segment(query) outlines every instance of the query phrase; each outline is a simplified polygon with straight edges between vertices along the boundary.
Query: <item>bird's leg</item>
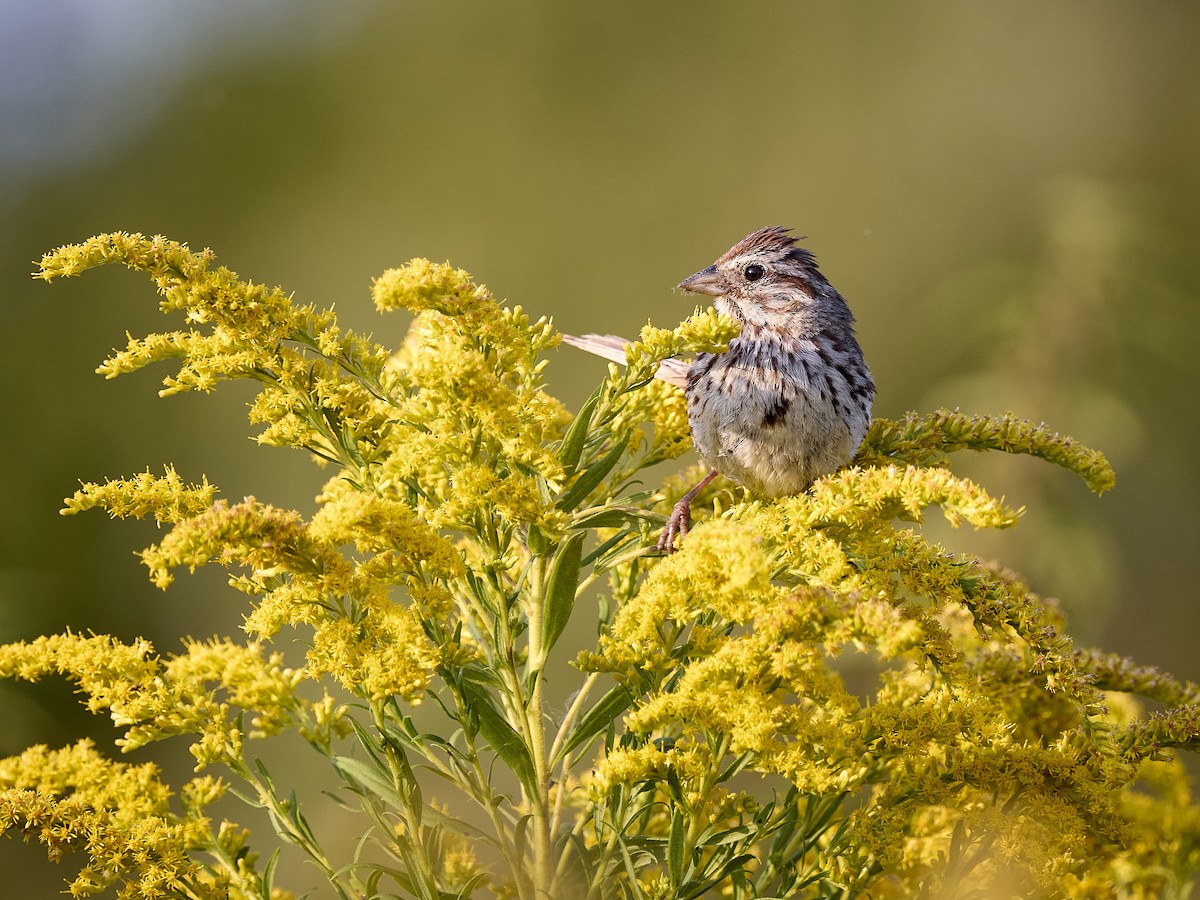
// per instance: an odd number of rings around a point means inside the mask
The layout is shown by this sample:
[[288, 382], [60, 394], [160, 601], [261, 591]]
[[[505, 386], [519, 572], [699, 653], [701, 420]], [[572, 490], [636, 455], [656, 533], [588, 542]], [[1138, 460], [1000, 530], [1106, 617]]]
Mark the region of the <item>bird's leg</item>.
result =
[[660, 552], [671, 554], [674, 550], [674, 543], [676, 536], [683, 538], [688, 534], [691, 518], [691, 502], [697, 494], [717, 476], [717, 470], [713, 469], [676, 503], [659, 538], [656, 549]]

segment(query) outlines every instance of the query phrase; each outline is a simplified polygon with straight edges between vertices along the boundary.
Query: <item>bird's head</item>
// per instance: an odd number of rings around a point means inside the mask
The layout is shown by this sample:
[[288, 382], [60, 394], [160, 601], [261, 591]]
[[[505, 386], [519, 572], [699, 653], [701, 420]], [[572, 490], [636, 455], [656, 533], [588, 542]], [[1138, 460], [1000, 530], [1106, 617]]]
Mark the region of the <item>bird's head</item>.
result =
[[814, 256], [806, 249], [796, 246], [796, 240], [785, 227], [771, 226], [746, 236], [710, 265], [678, 284], [681, 290], [713, 296], [716, 309], [748, 325], [780, 329], [797, 336], [839, 326], [849, 326], [853, 318], [844, 300], [819, 271]]

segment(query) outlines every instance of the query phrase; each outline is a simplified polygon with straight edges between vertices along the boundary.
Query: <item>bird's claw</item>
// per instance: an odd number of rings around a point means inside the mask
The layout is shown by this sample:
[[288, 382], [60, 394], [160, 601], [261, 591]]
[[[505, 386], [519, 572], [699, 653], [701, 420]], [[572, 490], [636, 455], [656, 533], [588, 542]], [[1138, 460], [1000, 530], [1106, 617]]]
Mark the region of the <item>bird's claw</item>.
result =
[[660, 535], [656, 548], [658, 552], [669, 555], [674, 552], [674, 544], [677, 536], [681, 539], [687, 535], [691, 521], [690, 500], [686, 499], [676, 503]]

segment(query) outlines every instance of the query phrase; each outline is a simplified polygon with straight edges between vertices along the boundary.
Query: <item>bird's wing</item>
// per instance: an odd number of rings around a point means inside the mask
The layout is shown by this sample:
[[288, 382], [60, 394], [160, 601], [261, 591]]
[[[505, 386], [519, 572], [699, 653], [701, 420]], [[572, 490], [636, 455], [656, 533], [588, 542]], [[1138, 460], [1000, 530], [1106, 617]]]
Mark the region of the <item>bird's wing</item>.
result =
[[[625, 349], [629, 342], [620, 336], [614, 335], [586, 334], [581, 336], [564, 334], [563, 339], [565, 343], [621, 365], [626, 363]], [[656, 374], [657, 378], [680, 388], [686, 388], [690, 362], [674, 358], [661, 361]]]

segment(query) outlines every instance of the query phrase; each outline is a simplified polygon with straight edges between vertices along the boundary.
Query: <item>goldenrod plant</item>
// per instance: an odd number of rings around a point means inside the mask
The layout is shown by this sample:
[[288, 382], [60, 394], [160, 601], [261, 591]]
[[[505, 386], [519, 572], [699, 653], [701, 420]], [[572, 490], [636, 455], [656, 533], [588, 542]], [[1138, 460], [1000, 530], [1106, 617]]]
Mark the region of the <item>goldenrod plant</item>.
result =
[[[544, 353], [560, 341], [550, 322], [503, 305], [464, 271], [418, 258], [374, 281], [375, 306], [414, 314], [407, 338], [396, 352], [338, 327], [333, 314], [248, 281], [179, 243], [115, 232], [46, 255], [39, 276], [49, 280], [113, 262], [148, 273], [182, 329], [133, 339], [98, 369], [109, 378], [164, 360], [176, 363], [161, 392], [210, 391], [232, 378], [261, 385], [250, 412], [260, 443], [302, 450], [330, 472], [311, 518], [252, 497], [226, 501], [202, 475], [190, 485], [173, 468], [81, 487], [62, 512], [100, 507], [114, 516], [152, 516], [170, 529], [141, 555], [155, 584], [166, 589], [180, 570], [218, 563], [246, 598], [245, 636], [185, 641], [177, 653], [74, 632], [0, 647], [0, 674], [29, 681], [56, 674], [75, 683], [89, 710], [111, 716], [133, 761], [118, 761], [87, 740], [55, 750], [40, 745], [0, 763], [0, 822], [6, 834], [41, 841], [52, 860], [77, 852], [83, 861], [68, 890], [78, 897], [115, 889], [120, 897], [290, 898], [275, 836], [301, 850], [329, 885], [317, 893], [344, 898], [1041, 897], [1184, 897], [1200, 858], [1200, 818], [1176, 751], [1198, 748], [1200, 689], [1119, 657], [1073, 647], [1058, 613], [1007, 570], [933, 545], [918, 527], [929, 510], [974, 527], [1010, 527], [1019, 514], [950, 468], [949, 455], [964, 450], [1031, 454], [1078, 474], [1099, 494], [1115, 480], [1102, 455], [1025, 420], [942, 411], [874, 424], [854, 464], [800, 495], [766, 503], [714, 484], [696, 501], [701, 520], [670, 558], [654, 553], [654, 537], [688, 477], [660, 482], [641, 471], [690, 447], [682, 393], [652, 376], [663, 358], [719, 349], [737, 332], [734, 322], [703, 310], [673, 330], [647, 327], [575, 415], [543, 390]], [[253, 746], [290, 730], [324, 758], [361, 827], [357, 848], [336, 855], [329, 835], [307, 817], [305, 786], [279, 783]], [[174, 789], [136, 751], [178, 735], [189, 741], [197, 776]], [[266, 810], [277, 835], [256, 835], [211, 811], [223, 795]]]

